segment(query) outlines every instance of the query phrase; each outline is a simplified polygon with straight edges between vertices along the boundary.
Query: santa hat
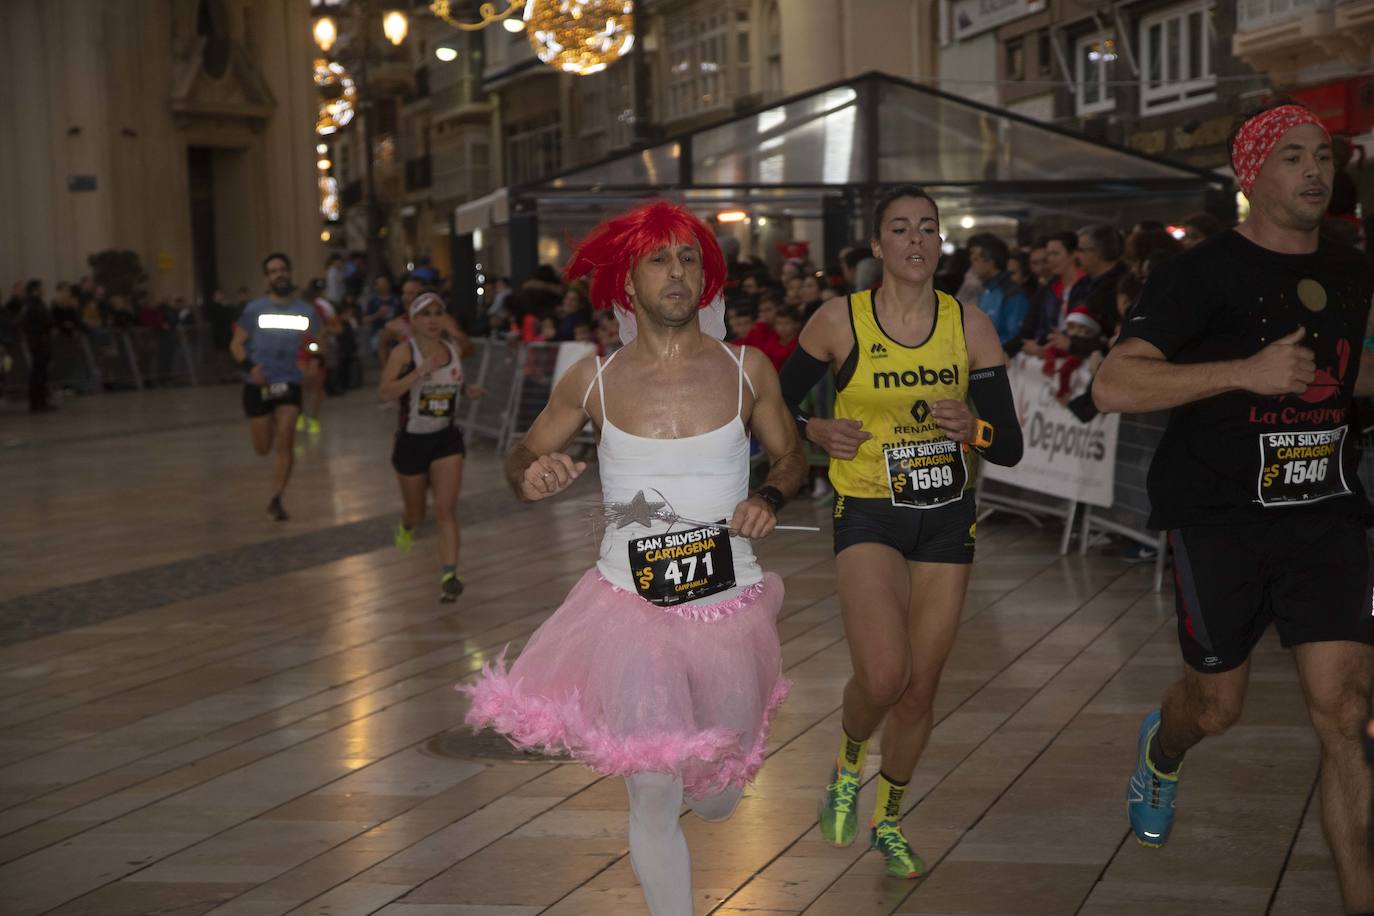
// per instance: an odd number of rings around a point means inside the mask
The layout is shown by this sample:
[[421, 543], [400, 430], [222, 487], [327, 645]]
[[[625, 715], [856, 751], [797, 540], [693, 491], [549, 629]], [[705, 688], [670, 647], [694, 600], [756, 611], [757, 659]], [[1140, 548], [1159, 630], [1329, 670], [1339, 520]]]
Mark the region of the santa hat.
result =
[[1085, 327], [1095, 334], [1101, 334], [1101, 324], [1085, 306], [1078, 306], [1069, 313], [1065, 320], [1067, 325], [1079, 325]]

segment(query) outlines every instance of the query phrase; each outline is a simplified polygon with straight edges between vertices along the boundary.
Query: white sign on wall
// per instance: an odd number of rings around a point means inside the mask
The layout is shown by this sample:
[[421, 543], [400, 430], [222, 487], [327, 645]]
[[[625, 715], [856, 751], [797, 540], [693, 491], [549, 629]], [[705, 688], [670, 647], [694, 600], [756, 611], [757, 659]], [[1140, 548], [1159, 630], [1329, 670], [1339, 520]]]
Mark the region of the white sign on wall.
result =
[[[1020, 355], [1009, 361], [1007, 369], [1017, 414], [1022, 427], [1025, 454], [1019, 464], [1009, 469], [983, 461], [980, 472], [988, 478], [1056, 497], [1104, 507], [1113, 505], [1114, 477], [1120, 414], [1100, 414], [1085, 424], [1059, 402], [1059, 374], [1045, 376], [1041, 359]], [[1075, 397], [1085, 391], [1092, 371], [1086, 366], [1080, 366], [1073, 376], [1069, 391]]]
[[951, 19], [953, 39], [959, 41], [1023, 17], [1046, 10], [1048, 0], [951, 0]]

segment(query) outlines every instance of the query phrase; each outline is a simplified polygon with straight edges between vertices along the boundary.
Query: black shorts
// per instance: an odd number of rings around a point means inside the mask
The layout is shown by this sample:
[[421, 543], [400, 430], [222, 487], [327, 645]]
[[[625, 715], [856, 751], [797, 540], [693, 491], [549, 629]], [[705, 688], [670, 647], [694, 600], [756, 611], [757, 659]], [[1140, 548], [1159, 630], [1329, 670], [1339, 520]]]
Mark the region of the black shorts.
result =
[[837, 555], [846, 548], [860, 543], [877, 543], [892, 547], [908, 561], [917, 562], [968, 564], [974, 560], [976, 532], [976, 501], [973, 491], [969, 490], [956, 502], [930, 509], [921, 509], [894, 506], [887, 498], [857, 498], [840, 495], [836, 497], [834, 512], [834, 551]]
[[287, 384], [285, 391], [271, 397], [264, 398], [264, 392], [270, 386], [260, 386], [253, 384], [244, 384], [242, 400], [245, 415], [250, 418], [262, 417], [272, 414], [276, 408], [291, 406], [298, 408], [302, 406], [302, 390], [299, 384]]
[[392, 464], [397, 473], [408, 476], [425, 474], [433, 462], [449, 456], [465, 454], [465, 443], [460, 427], [451, 426], [438, 432], [425, 434], [397, 432], [392, 455]]
[[1285, 648], [1308, 642], [1347, 641], [1374, 644], [1374, 611], [1371, 569], [1365, 529], [1358, 519], [1316, 514], [1283, 516], [1279, 509], [1275, 519], [1254, 523], [1186, 527], [1168, 532], [1174, 556], [1178, 634], [1185, 662], [1200, 672], [1217, 673], [1241, 666], [1272, 620]]

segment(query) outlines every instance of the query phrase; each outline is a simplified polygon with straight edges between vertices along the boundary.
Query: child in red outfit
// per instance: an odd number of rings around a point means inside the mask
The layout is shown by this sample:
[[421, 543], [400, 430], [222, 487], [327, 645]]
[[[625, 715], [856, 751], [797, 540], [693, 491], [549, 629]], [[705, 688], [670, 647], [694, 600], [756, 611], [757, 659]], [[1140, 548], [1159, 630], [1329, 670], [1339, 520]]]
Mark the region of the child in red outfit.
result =
[[[1062, 404], [1068, 399], [1072, 375], [1083, 362], [1082, 358], [1061, 351], [1051, 346], [1045, 349], [1043, 356], [1043, 373], [1048, 376], [1058, 375], [1059, 383], [1057, 398]], [[1084, 306], [1079, 306], [1070, 312], [1065, 319], [1063, 330], [1069, 337], [1090, 337], [1095, 338], [1101, 336], [1101, 327], [1099, 323]]]

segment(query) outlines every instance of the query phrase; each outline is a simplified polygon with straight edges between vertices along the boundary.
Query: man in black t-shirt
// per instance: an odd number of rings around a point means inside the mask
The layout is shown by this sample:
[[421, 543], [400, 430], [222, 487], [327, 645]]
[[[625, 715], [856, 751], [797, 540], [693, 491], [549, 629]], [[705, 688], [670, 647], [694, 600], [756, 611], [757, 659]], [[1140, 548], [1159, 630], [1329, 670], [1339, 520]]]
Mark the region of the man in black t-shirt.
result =
[[1372, 512], [1358, 478], [1352, 398], [1374, 393], [1374, 365], [1362, 365], [1374, 280], [1369, 264], [1359, 252], [1318, 238], [1331, 191], [1333, 170], [1330, 138], [1315, 116], [1298, 105], [1274, 107], [1244, 123], [1232, 143], [1232, 159], [1241, 188], [1251, 200], [1251, 216], [1240, 228], [1214, 237], [1157, 268], [1093, 385], [1094, 399], [1102, 411], [1172, 411], [1149, 473], [1152, 527], [1167, 530], [1174, 553], [1178, 634], [1187, 668], [1142, 725], [1127, 805], [1133, 830], [1141, 844], [1160, 847], [1168, 837], [1183, 754], [1205, 736], [1221, 734], [1239, 718], [1246, 690], [1250, 652], [1271, 621], [1295, 657], [1305, 699], [1321, 746], [1322, 813], [1348, 912], [1374, 912], [1374, 878], [1365, 826], [1371, 789], [1359, 742], [1374, 687], [1374, 619], [1366, 528]]

